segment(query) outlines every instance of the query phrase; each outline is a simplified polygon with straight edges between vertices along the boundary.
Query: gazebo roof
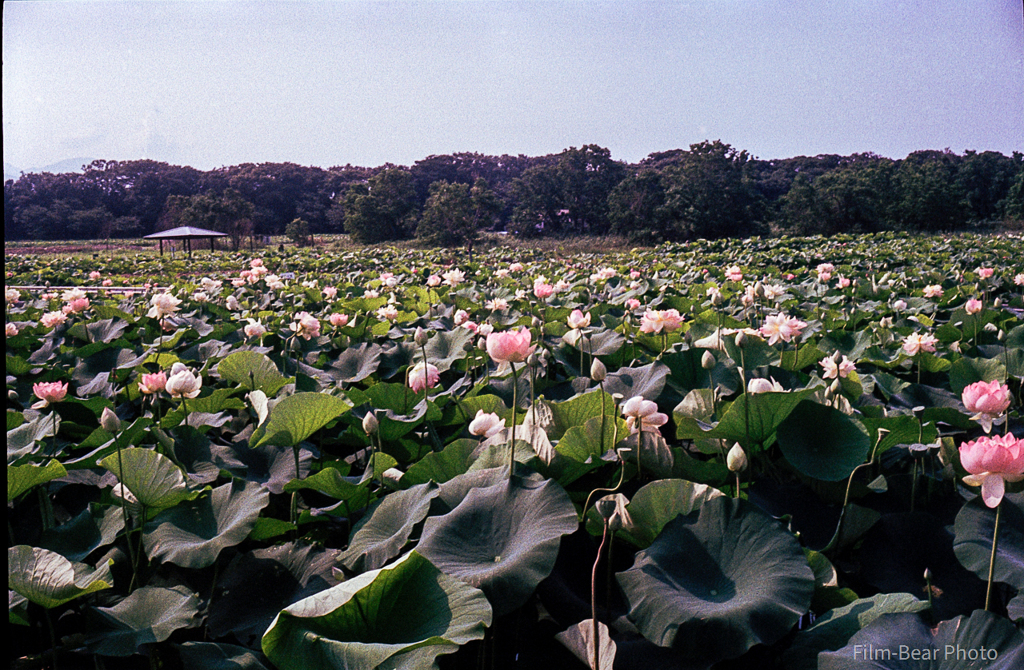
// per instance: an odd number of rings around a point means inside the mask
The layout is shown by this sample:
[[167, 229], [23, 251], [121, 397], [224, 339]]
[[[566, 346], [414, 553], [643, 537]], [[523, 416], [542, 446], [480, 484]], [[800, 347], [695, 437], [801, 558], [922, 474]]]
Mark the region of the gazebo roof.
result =
[[206, 238], [227, 236], [226, 233], [188, 226], [183, 226], [144, 236], [144, 239], [178, 239], [201, 238]]

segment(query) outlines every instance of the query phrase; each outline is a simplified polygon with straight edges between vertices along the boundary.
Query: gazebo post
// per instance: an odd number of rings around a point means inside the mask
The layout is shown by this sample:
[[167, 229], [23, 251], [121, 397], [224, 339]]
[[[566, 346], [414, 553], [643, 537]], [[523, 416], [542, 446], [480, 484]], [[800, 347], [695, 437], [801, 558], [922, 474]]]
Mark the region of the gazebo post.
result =
[[162, 257], [163, 253], [163, 241], [161, 238], [159, 241], [160, 254]]

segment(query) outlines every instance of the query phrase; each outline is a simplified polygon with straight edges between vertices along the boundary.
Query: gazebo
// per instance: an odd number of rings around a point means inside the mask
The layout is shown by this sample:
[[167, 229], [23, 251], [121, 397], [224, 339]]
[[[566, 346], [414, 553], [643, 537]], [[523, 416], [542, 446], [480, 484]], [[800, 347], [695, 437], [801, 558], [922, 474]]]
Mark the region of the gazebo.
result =
[[195, 239], [209, 239], [212, 252], [214, 249], [214, 239], [218, 237], [227, 237], [226, 233], [188, 226], [183, 226], [145, 236], [144, 239], [155, 239], [159, 241], [161, 256], [163, 252], [163, 240], [183, 240], [190, 256], [192, 249], [191, 241]]

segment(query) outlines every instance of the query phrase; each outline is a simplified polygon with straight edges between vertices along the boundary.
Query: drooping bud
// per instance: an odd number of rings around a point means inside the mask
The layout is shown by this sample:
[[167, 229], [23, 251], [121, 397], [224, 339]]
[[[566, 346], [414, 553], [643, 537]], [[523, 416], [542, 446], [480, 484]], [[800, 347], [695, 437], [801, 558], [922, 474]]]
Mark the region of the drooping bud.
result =
[[741, 331], [736, 334], [735, 339], [735, 343], [737, 347], [741, 349], [745, 348], [747, 341], [747, 337], [745, 332]]
[[105, 406], [101, 414], [100, 425], [105, 431], [112, 434], [117, 433], [121, 428], [121, 421], [113, 411], [108, 407]]
[[379, 422], [372, 410], [365, 415], [362, 422], [362, 426], [367, 435], [374, 435], [379, 429]]
[[744, 470], [747, 466], [747, 456], [739, 443], [735, 443], [729, 451], [727, 455], [726, 462], [728, 469], [732, 472], [738, 472]]
[[414, 341], [417, 347], [421, 347], [425, 346], [429, 338], [429, 334], [421, 327], [417, 327], [414, 336]]
[[713, 354], [709, 351], [705, 351], [702, 356], [701, 361], [701, 367], [705, 370], [712, 370], [716, 365], [716, 360]]
[[607, 376], [607, 369], [601, 360], [595, 357], [592, 362], [590, 373], [590, 376], [592, 380], [599, 383], [605, 380]]

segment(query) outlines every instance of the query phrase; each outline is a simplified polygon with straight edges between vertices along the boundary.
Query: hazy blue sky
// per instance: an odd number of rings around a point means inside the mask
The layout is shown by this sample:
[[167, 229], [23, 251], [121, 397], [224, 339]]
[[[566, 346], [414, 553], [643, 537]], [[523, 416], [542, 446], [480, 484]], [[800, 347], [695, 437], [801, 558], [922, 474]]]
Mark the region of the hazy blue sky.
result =
[[318, 166], [406, 164], [431, 155], [463, 151], [540, 155], [593, 143], [609, 148], [616, 159], [635, 162], [652, 153], [717, 138], [761, 158], [870, 151], [899, 159], [917, 149], [1024, 151], [1024, 33], [1021, 0], [752, 0], [512, 2], [475, 0], [288, 2], [78, 0], [3, 2], [3, 161], [24, 170], [71, 158], [153, 159], [205, 169], [248, 162], [289, 162]]

